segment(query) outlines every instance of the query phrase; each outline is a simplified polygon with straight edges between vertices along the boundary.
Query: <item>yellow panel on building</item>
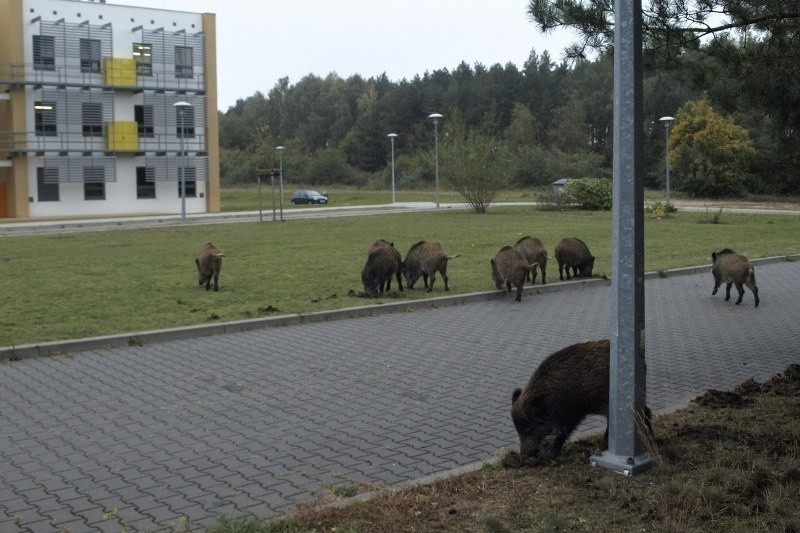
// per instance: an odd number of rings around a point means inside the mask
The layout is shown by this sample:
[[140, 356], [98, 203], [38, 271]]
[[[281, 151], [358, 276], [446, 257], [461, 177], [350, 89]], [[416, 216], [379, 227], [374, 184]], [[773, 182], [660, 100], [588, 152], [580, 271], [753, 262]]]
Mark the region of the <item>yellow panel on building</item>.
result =
[[138, 148], [138, 123], [135, 121], [106, 122], [106, 145], [108, 150], [113, 151], [136, 151]]
[[135, 60], [130, 58], [104, 58], [104, 65], [105, 83], [110, 86], [117, 87], [135, 87], [137, 84], [137, 73]]

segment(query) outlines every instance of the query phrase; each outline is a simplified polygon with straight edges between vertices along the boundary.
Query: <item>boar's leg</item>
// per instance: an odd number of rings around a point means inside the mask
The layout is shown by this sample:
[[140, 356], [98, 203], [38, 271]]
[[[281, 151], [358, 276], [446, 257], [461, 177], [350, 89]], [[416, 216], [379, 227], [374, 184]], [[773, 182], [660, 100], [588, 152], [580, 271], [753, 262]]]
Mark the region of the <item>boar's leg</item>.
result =
[[730, 282], [726, 284], [726, 297], [725, 299], [726, 301], [730, 299], [730, 296], [731, 290], [734, 284], [732, 283], [734, 282]]
[[714, 287], [712, 292], [712, 296], [717, 294], [715, 293], [717, 293], [722, 281], [720, 276], [718, 274], [714, 273]]
[[752, 292], [754, 296], [755, 300], [755, 307], [758, 307], [759, 303], [758, 287], [753, 283], [749, 280], [746, 283], [748, 287]]
[[736, 283], [736, 287], [739, 294], [739, 296], [736, 302], [735, 301], [736, 305], [739, 305], [742, 301], [744, 293], [744, 290], [743, 283]]
[[521, 302], [521, 297], [522, 295], [524, 282], [517, 285], [516, 296], [515, 301], [520, 302]]
[[558, 429], [549, 452], [549, 458], [553, 459], [557, 458], [560, 454], [562, 450], [563, 446], [566, 441], [572, 430], [572, 429], [563, 426], [558, 428]]

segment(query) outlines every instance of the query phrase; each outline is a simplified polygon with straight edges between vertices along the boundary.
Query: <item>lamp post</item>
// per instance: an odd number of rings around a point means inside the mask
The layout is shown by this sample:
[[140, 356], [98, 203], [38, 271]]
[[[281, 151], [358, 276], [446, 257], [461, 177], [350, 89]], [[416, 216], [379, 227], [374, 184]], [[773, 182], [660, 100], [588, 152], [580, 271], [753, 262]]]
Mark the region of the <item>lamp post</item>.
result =
[[670, 172], [669, 149], [669, 133], [670, 123], [676, 119], [670, 116], [665, 116], [658, 119], [664, 123], [666, 131], [666, 180], [665, 184], [666, 192], [666, 204], [669, 205], [670, 203]]
[[438, 150], [438, 124], [439, 120], [444, 116], [438, 113], [429, 114], [429, 118], [433, 120], [435, 129], [435, 195], [436, 207], [439, 208], [440, 206], [439, 195], [439, 173]]
[[389, 137], [391, 141], [391, 175], [392, 197], [392, 203], [395, 203], [396, 199], [395, 184], [395, 156], [394, 143], [395, 139], [398, 135], [394, 133], [391, 133], [386, 136]]
[[176, 109], [179, 120], [180, 138], [180, 150], [183, 160], [183, 168], [179, 167], [179, 182], [181, 202], [181, 222], [185, 224], [186, 218], [186, 175], [188, 164], [188, 154], [185, 145], [186, 130], [185, 127], [185, 111], [193, 107], [191, 103], [184, 101], [180, 101], [173, 104], [174, 108]]
[[282, 153], [285, 148], [284, 146], [279, 146], [275, 148], [279, 153], [279, 162], [280, 160], [279, 168], [279, 192], [280, 198], [279, 203], [281, 223], [284, 221], [283, 214], [283, 198], [284, 194], [283, 187], [283, 176]]

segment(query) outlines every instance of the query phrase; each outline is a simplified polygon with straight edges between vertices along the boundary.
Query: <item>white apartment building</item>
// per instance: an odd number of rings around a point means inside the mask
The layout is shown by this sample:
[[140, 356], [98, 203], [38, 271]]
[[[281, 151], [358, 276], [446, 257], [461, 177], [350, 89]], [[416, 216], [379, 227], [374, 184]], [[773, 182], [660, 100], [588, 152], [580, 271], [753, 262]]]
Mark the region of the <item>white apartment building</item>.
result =
[[216, 74], [216, 15], [145, 8], [83, 0], [0, 0], [0, 218], [16, 219], [219, 212], [219, 155]]

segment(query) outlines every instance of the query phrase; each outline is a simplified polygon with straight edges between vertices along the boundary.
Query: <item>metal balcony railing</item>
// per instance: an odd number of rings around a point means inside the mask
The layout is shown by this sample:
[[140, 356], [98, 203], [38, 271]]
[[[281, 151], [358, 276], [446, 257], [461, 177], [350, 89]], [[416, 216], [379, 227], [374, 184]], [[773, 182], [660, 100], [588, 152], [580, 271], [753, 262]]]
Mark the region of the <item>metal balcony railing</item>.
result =
[[[139, 137], [136, 143], [122, 142], [108, 136], [100, 137], [85, 137], [79, 134], [38, 135], [34, 132], [20, 132], [0, 131], [0, 159], [9, 159], [15, 156], [27, 153], [106, 153], [110, 152], [123, 153], [177, 153], [181, 152], [182, 140], [174, 134], [156, 134], [146, 137]], [[187, 137], [184, 141], [186, 151], [190, 153], [206, 153], [205, 134], [197, 134], [193, 137]], [[115, 148], [123, 145], [123, 149]]]
[[[54, 66], [48, 69], [36, 68], [33, 63], [23, 64], [0, 63], [0, 84], [11, 88], [23, 86], [46, 87], [72, 87], [129, 90], [152, 90], [176, 92], [191, 92], [201, 94], [205, 92], [205, 75], [200, 69], [194, 69], [193, 77], [176, 77], [175, 65], [152, 65], [150, 75], [135, 74], [135, 86], [127, 83], [117, 85], [108, 81], [121, 79], [114, 76], [107, 76], [105, 72], [83, 72], [77, 67]], [[181, 69], [178, 74], [186, 74]]]

